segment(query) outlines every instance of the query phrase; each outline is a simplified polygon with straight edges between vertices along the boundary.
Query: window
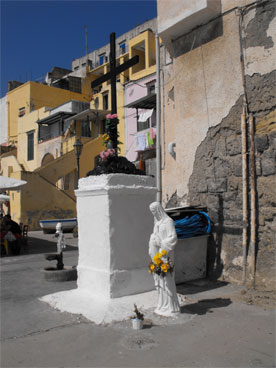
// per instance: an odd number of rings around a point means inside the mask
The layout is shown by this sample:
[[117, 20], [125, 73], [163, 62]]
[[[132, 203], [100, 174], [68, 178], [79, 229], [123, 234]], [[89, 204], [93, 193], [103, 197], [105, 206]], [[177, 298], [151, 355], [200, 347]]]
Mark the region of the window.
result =
[[99, 65], [103, 65], [105, 62], [105, 54], [101, 54], [103, 55], [99, 55]]
[[108, 93], [104, 94], [103, 95], [103, 110], [108, 110]]
[[148, 109], [141, 113], [140, 113], [138, 118], [137, 125], [137, 131], [145, 130], [150, 128], [150, 120], [152, 116], [153, 112], [153, 109]]
[[82, 121], [81, 126], [81, 136], [84, 137], [91, 137], [90, 123], [89, 118], [87, 119]]
[[98, 93], [102, 90], [102, 85], [99, 86], [93, 89], [93, 94], [97, 94]]
[[32, 131], [27, 133], [27, 160], [29, 161], [34, 159], [34, 132]]
[[119, 48], [120, 46], [120, 53], [121, 55], [125, 53], [126, 51], [126, 46], [125, 41], [121, 43], [120, 42]]
[[63, 179], [63, 190], [69, 190], [70, 186], [70, 173], [68, 174], [66, 174]]
[[140, 121], [137, 122], [137, 131], [140, 131], [150, 128], [150, 118], [146, 119], [148, 120], [142, 122]]
[[99, 132], [100, 134], [104, 134], [106, 131], [106, 121], [104, 120], [103, 119], [100, 123], [100, 127]]
[[79, 66], [77, 66], [73, 69], [76, 71], [79, 70]]
[[147, 88], [147, 93], [148, 95], [156, 93], [155, 92], [155, 81], [156, 80], [152, 81], [146, 84]]
[[151, 118], [151, 125], [152, 127], [156, 127], [156, 110], [154, 110], [154, 111]]
[[147, 88], [148, 94], [154, 94], [155, 92], [155, 85], [153, 84], [154, 85], [149, 85]]
[[25, 107], [21, 107], [20, 109], [19, 107], [18, 117], [21, 117], [25, 115]]

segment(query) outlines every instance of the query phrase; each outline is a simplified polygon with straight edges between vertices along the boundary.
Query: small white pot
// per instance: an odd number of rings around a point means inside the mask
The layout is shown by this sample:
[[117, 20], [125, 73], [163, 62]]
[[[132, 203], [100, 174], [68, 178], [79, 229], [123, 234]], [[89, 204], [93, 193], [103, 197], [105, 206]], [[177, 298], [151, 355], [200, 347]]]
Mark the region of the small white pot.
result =
[[133, 329], [138, 330], [143, 329], [143, 320], [136, 318], [134, 319], [132, 319], [132, 323]]

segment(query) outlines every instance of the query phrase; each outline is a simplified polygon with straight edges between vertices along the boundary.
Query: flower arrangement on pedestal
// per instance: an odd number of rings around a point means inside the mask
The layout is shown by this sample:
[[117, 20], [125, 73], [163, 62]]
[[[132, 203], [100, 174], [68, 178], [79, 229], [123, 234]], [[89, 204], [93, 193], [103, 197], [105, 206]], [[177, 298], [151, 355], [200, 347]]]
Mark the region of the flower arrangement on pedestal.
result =
[[163, 277], [167, 275], [167, 273], [172, 273], [174, 268], [174, 266], [171, 261], [166, 250], [161, 250], [161, 252], [156, 253], [149, 265], [149, 272], [150, 274], [155, 273], [158, 275]]
[[108, 148], [108, 149], [101, 152], [100, 155], [101, 159], [104, 161], [108, 160], [108, 158], [113, 157], [115, 154], [115, 150], [113, 149]]
[[108, 114], [106, 117], [106, 132], [103, 136], [103, 146], [106, 148], [100, 153], [95, 166], [94, 169], [88, 172], [86, 176], [95, 175], [110, 174], [119, 173], [137, 175], [145, 175], [144, 172], [136, 168], [136, 166], [125, 157], [121, 156], [118, 156], [118, 152], [120, 152], [119, 144], [123, 144], [118, 140], [119, 134], [117, 128], [119, 121], [117, 114]]
[[106, 138], [105, 143], [107, 148], [113, 148], [116, 152], [118, 146], [121, 142], [118, 141], [119, 135], [118, 131], [117, 126], [119, 123], [118, 115], [116, 114], [108, 114], [106, 117], [106, 125], [105, 123], [106, 131]]
[[106, 132], [103, 136], [103, 145], [105, 146], [105, 150], [103, 150], [100, 154], [102, 161], [107, 161], [108, 159], [117, 155], [117, 151], [121, 151], [120, 150], [117, 145], [122, 143], [118, 141], [119, 134], [117, 128], [118, 123], [119, 125], [119, 120], [117, 114], [108, 114], [106, 117]]

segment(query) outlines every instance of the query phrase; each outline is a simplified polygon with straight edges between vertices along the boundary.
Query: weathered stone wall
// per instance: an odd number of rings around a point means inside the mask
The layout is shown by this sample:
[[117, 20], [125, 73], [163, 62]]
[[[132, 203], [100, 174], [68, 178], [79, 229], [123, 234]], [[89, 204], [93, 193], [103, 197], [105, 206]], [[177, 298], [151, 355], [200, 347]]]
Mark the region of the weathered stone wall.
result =
[[[167, 103], [163, 110], [165, 117], [165, 139], [170, 140], [176, 137], [176, 149], [177, 157], [175, 165], [164, 153], [163, 160], [163, 203], [168, 207], [184, 204], [207, 206], [209, 214], [214, 224], [213, 233], [208, 246], [208, 275], [220, 276], [232, 281], [242, 282], [242, 168], [241, 145], [241, 118], [244, 94], [248, 97], [248, 112], [253, 114], [256, 127], [255, 143], [257, 186], [257, 254], [256, 275], [258, 284], [274, 285], [275, 271], [275, 235], [276, 223], [275, 158], [276, 152], [275, 83], [276, 79], [275, 64], [275, 3], [271, 1], [262, 1], [254, 7], [244, 9], [242, 21], [242, 35], [241, 39], [233, 18], [238, 16], [237, 12], [222, 17], [221, 30], [217, 35], [198, 46], [202, 51], [188, 52], [192, 61], [186, 62], [188, 56], [181, 54], [187, 52], [194, 38], [192, 33], [177, 41], [177, 55], [172, 64], [165, 67], [165, 78], [167, 98]], [[173, 70], [181, 60], [184, 64], [185, 74], [180, 71], [174, 84], [170, 82]], [[194, 79], [196, 67], [204, 83], [206, 103], [202, 102], [202, 93], [198, 80]], [[237, 58], [238, 46], [242, 41], [242, 52], [244, 59], [244, 66]], [[169, 129], [168, 115], [176, 117], [177, 124]], [[174, 164], [178, 169], [174, 178], [178, 183], [173, 185], [172, 170]], [[202, 122], [207, 114], [208, 122], [206, 132]], [[169, 90], [174, 88], [174, 100], [169, 99]], [[232, 50], [226, 49], [224, 44], [230, 41]], [[200, 71], [203, 59], [205, 63], [205, 72]], [[229, 79], [229, 68], [231, 68], [233, 82]], [[193, 32], [202, 35], [202, 29], [197, 29]], [[211, 67], [217, 59], [217, 70]], [[212, 24], [200, 28], [212, 29]], [[191, 106], [187, 107], [187, 101], [191, 101]], [[179, 123], [184, 115], [182, 127]], [[243, 71], [245, 76], [244, 84], [242, 80]], [[222, 64], [226, 70], [222, 74]], [[224, 114], [230, 103], [229, 111]], [[231, 66], [226, 62], [231, 59]], [[236, 95], [235, 102], [231, 102]], [[221, 82], [217, 84], [220, 76]], [[179, 173], [183, 178], [178, 178]]]
[[[219, 277], [223, 271], [224, 277], [232, 280], [241, 281], [242, 269], [242, 231], [243, 227], [242, 216], [242, 167], [241, 144], [241, 120], [243, 96], [241, 96], [226, 118], [217, 126], [209, 130], [205, 139], [197, 149], [193, 172], [189, 182], [189, 200], [192, 205], [207, 204], [208, 212], [214, 224], [213, 235], [209, 243], [208, 261], [209, 273]], [[251, 110], [256, 116], [255, 120], [256, 128], [255, 144], [256, 152], [257, 196], [257, 244], [258, 248], [257, 257], [257, 283], [273, 283], [275, 275], [275, 259], [276, 197], [275, 184], [276, 130], [275, 107], [275, 82], [276, 72], [261, 77], [255, 76], [247, 79]], [[263, 111], [259, 111], [259, 103], [263, 106], [267, 103], [267, 96], [271, 97], [271, 102]], [[258, 78], [260, 88], [256, 88], [256, 78]]]

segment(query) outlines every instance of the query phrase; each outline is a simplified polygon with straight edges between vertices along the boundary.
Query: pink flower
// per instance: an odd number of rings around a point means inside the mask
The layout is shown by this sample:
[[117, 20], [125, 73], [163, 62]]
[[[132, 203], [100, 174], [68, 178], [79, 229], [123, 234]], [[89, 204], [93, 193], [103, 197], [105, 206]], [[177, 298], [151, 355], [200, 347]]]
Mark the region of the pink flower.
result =
[[113, 115], [109, 114], [107, 114], [106, 117], [107, 119], [111, 119]]
[[108, 157], [112, 157], [115, 153], [115, 150], [113, 149], [109, 149], [111, 148], [107, 149], [106, 151], [102, 151], [100, 154], [100, 156], [102, 159], [104, 161], [108, 159]]
[[117, 118], [119, 116], [116, 114], [112, 114], [111, 117], [113, 119]]

